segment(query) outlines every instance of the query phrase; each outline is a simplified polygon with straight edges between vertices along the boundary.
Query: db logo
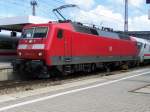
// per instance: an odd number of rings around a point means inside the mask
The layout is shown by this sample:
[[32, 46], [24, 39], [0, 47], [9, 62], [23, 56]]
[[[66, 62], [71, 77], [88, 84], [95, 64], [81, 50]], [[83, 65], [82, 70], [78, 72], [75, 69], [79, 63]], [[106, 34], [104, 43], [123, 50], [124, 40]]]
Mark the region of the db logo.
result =
[[109, 46], [109, 51], [112, 51], [112, 46]]

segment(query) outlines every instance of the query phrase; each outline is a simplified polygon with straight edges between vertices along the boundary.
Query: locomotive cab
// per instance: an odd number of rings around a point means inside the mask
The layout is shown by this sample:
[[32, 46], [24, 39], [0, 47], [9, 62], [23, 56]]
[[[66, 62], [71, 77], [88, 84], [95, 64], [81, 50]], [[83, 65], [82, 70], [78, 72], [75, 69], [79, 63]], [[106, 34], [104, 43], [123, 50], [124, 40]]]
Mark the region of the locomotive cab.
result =
[[48, 26], [41, 26], [43, 27], [39, 26], [41, 27], [35, 27], [25, 28], [22, 33], [22, 38], [19, 43], [18, 50], [18, 54], [19, 58], [30, 59], [44, 59], [44, 53], [45, 45], [47, 38], [48, 30]]
[[22, 35], [18, 45], [17, 51], [18, 57], [19, 58], [12, 63], [15, 71], [16, 70], [23, 71], [25, 74], [25, 71], [31, 72], [36, 71], [39, 73], [39, 71], [37, 71], [37, 67], [39, 70], [43, 70], [45, 65], [45, 60], [46, 54], [45, 54], [47, 49], [46, 48], [48, 37], [50, 36], [49, 34], [50, 24], [38, 24], [40, 25], [35, 24], [33, 25], [29, 25], [25, 26], [22, 32]]
[[63, 56], [64, 58], [65, 53], [69, 53], [64, 51], [69, 47], [68, 43], [65, 47], [65, 40], [68, 40], [69, 39], [64, 36], [65, 34], [70, 35], [68, 32], [71, 30], [73, 30], [70, 23], [65, 23], [49, 22], [51, 23], [41, 24], [34, 24], [25, 26], [22, 32], [22, 37], [19, 42], [18, 48], [17, 49], [18, 59], [13, 62], [13, 70], [18, 72], [18, 70], [23, 72], [24, 73], [33, 73], [40, 75], [40, 73], [45, 73], [47, 76], [47, 72], [51, 69], [57, 64], [59, 64], [59, 62], [55, 63], [55, 60], [57, 60], [61, 61], [63, 59], [59, 56]]

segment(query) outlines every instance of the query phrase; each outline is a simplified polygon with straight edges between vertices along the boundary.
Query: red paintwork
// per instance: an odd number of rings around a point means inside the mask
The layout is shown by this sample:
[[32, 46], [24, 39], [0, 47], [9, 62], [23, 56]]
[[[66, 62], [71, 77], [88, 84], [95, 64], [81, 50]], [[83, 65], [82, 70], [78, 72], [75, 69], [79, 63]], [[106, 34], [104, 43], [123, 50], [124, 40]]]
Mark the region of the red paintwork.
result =
[[[18, 50], [18, 52], [21, 51], [22, 55], [19, 57], [26, 59], [44, 59], [45, 57], [45, 55], [43, 51], [41, 50]], [[43, 56], [38, 56], [38, 53], [41, 52], [43, 53]]]
[[[132, 40], [112, 39], [113, 38], [98, 37], [93, 35], [75, 32], [71, 24], [69, 23], [46, 23], [48, 24], [45, 24], [29, 25], [24, 28], [36, 27], [41, 26], [47, 26], [49, 27], [49, 31], [47, 37], [48, 38], [38, 39], [31, 39], [34, 41], [31, 43], [29, 43], [29, 39], [24, 39], [20, 40], [19, 44], [39, 44], [43, 43], [46, 45], [44, 51], [43, 49], [44, 56], [40, 57], [37, 56], [37, 52], [39, 52], [39, 50], [25, 49], [27, 50], [18, 50], [18, 52], [22, 52], [24, 54], [19, 58], [32, 59], [44, 59], [47, 65], [51, 65], [51, 62], [50, 57], [55, 56], [105, 56], [136, 56], [138, 53], [139, 52], [136, 45], [136, 42]], [[62, 39], [58, 39], [57, 36], [57, 32], [60, 28], [64, 30], [64, 36]]]
[[150, 54], [144, 54], [144, 56], [150, 56]]
[[[96, 56], [134, 56], [137, 55], [137, 49], [134, 42], [131, 41], [128, 41], [128, 40], [122, 40], [122, 39], [111, 39], [111, 38], [105, 38], [105, 37], [101, 37], [99, 38], [97, 36], [91, 36], [91, 35], [80, 34], [80, 33], [77, 33], [75, 34], [75, 37], [77, 37], [78, 36], [78, 38], [75, 38], [73, 37], [72, 41], [73, 40], [72, 54], [73, 53], [73, 55], [80, 55], [83, 56], [86, 55], [86, 56], [95, 56], [96, 55]], [[80, 39], [77, 39], [80, 38]], [[85, 51], [83, 52], [83, 51]], [[77, 44], [78, 43], [78, 44]], [[77, 45], [76, 44], [77, 44]]]

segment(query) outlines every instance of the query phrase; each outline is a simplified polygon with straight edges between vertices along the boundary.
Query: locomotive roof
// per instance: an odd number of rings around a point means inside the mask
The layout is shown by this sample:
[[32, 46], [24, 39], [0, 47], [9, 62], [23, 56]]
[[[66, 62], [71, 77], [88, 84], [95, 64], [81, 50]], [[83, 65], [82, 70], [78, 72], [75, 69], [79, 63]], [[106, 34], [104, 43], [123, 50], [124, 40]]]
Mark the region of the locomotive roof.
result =
[[118, 39], [122, 39], [129, 40], [130, 39], [129, 35], [125, 34], [126, 33], [116, 32], [112, 30], [114, 29], [105, 27], [99, 28], [94, 25], [92, 26], [88, 26], [81, 24], [83, 23], [73, 22], [72, 21], [73, 28], [74, 26], [75, 31], [89, 34], [100, 36], [111, 38]]
[[[73, 22], [69, 20], [65, 21], [61, 21], [55, 22], [57, 21], [49, 22], [49, 24], [53, 24], [59, 27], [64, 29], [73, 30], [77, 32], [89, 34], [98, 36], [103, 37], [111, 38], [115, 39], [119, 39], [130, 40], [129, 34], [128, 36], [127, 34], [120, 32], [116, 32], [112, 30], [114, 29], [110, 28], [103, 27], [101, 28], [95, 26], [97, 25], [88, 26], [83, 24], [79, 22]], [[48, 24], [36, 24], [36, 26], [46, 25]], [[31, 24], [31, 25], [28, 26], [30, 27], [35, 26], [35, 24]]]

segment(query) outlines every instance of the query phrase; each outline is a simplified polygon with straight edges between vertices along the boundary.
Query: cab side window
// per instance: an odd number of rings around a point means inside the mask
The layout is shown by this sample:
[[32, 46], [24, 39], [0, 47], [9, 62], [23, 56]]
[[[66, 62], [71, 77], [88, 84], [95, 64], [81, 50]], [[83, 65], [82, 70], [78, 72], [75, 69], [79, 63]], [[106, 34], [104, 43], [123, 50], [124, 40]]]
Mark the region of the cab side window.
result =
[[142, 50], [141, 49], [143, 44], [141, 42], [137, 42], [137, 45], [138, 49]]
[[58, 29], [57, 36], [58, 39], [62, 39], [63, 38], [63, 34], [65, 32], [61, 29]]

